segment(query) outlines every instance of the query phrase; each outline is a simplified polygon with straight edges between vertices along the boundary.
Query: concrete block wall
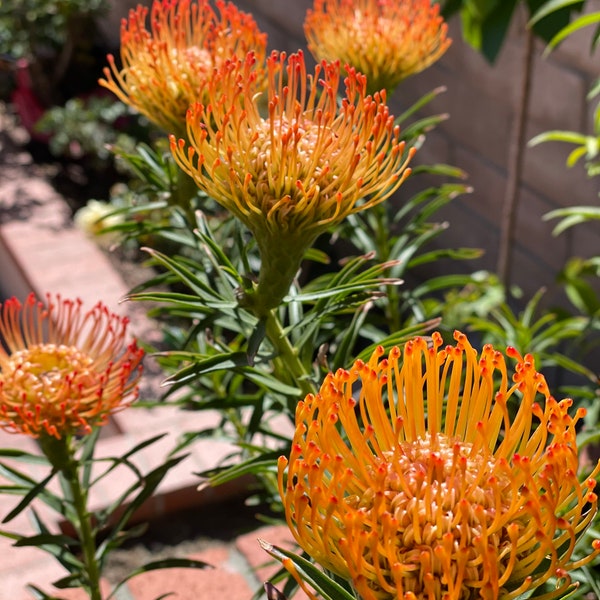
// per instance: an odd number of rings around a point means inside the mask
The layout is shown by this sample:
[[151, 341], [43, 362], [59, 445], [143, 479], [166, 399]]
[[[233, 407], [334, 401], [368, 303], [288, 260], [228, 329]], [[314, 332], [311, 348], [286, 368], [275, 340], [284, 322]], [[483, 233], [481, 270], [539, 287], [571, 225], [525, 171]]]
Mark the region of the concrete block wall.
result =
[[[449, 222], [448, 230], [436, 241], [437, 246], [483, 248], [485, 252], [481, 259], [453, 266], [453, 270], [497, 269], [499, 226], [506, 183], [511, 131], [517, 110], [525, 44], [525, 14], [514, 19], [509, 36], [495, 64], [490, 66], [484, 58], [462, 41], [459, 21], [455, 19], [448, 23], [453, 44], [441, 60], [424, 72], [406, 80], [390, 99], [394, 114], [399, 114], [426, 93], [441, 85], [448, 89], [422, 111], [421, 116], [448, 112], [449, 118], [432, 133], [416, 157], [415, 164], [446, 162], [466, 170], [473, 193], [457, 199], [439, 213], [439, 218]], [[510, 281], [522, 288], [527, 299], [541, 286], [549, 287], [548, 302], [564, 302], [561, 292], [554, 286], [556, 275], [571, 255], [590, 256], [600, 254], [600, 227], [596, 225], [582, 226], [558, 237], [552, 237], [553, 222], [542, 221], [543, 215], [558, 207], [598, 203], [598, 180], [589, 180], [582, 164], [570, 169], [565, 164], [570, 147], [560, 143], [547, 143], [524, 150], [522, 175], [510, 262]], [[600, 76], [600, 53], [590, 55], [590, 38], [593, 28], [581, 32], [548, 56], [543, 58], [544, 45], [536, 40], [526, 139], [546, 130], [563, 129], [591, 133], [594, 103], [585, 98], [594, 80]], [[269, 47], [290, 51], [305, 47], [303, 24], [306, 11], [313, 3], [309, 0], [238, 0], [238, 7], [253, 13], [260, 26], [269, 33]], [[421, 188], [422, 183], [415, 178], [398, 191], [398, 201]], [[600, 0], [588, 0], [586, 11], [600, 10]], [[449, 269], [446, 263], [439, 269]]]

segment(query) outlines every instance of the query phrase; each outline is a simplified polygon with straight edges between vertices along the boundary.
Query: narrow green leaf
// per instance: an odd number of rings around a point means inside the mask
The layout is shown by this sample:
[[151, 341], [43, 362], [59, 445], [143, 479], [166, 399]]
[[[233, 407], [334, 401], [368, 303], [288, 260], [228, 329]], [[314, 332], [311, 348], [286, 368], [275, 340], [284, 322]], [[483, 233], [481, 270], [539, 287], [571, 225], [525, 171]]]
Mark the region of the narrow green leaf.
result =
[[101, 432], [101, 427], [96, 427], [91, 434], [85, 437], [79, 461], [83, 466], [81, 482], [84, 489], [89, 489], [90, 485], [90, 480], [92, 472], [93, 462], [93, 457], [96, 446], [96, 444]]
[[327, 253], [323, 251], [316, 248], [309, 248], [306, 252], [303, 259], [322, 264], [327, 265], [331, 263], [331, 259]]
[[17, 449], [13, 448], [4, 448], [0, 450], [0, 457], [11, 458], [23, 462], [27, 463], [36, 464], [51, 465], [47, 459], [44, 455], [37, 455]]
[[[27, 475], [10, 466], [0, 462], [0, 475], [9, 480], [28, 490], [38, 485], [38, 482]], [[53, 509], [60, 513], [63, 506], [61, 500], [47, 489], [40, 489], [38, 492], [38, 497], [45, 503]]]
[[570, 6], [580, 4], [582, 0], [547, 0], [531, 18], [528, 23], [528, 27], [531, 27], [550, 14], [560, 9]]
[[23, 537], [19, 540], [15, 542], [14, 547], [20, 547], [33, 546], [37, 547], [48, 546], [78, 546], [79, 542], [75, 539], [69, 536], [62, 534], [39, 534]]
[[569, 153], [566, 163], [569, 168], [575, 166], [579, 159], [586, 155], [588, 149], [584, 146], [576, 148]]
[[449, 118], [449, 114], [440, 114], [423, 118], [405, 127], [401, 134], [401, 138], [407, 142], [407, 145], [414, 146], [418, 149], [425, 143], [426, 138], [425, 134], [430, 131]]
[[400, 279], [394, 278], [382, 278], [376, 279], [341, 285], [333, 288], [320, 290], [319, 291], [303, 293], [295, 297], [295, 300], [305, 302], [318, 300], [332, 297], [342, 293], [347, 294], [353, 292], [362, 292], [375, 287], [378, 288], [385, 285], [400, 285], [404, 282]]
[[[187, 360], [192, 360], [193, 363], [179, 370], [164, 381], [163, 385], [167, 385], [176, 384], [180, 386], [184, 383], [206, 374], [219, 371], [231, 370], [237, 367], [241, 367], [248, 366], [248, 357], [246, 352], [224, 352], [215, 356], [203, 357], [197, 354], [187, 353]], [[172, 352], [166, 354], [171, 357], [180, 357], [184, 360], [184, 353]]]
[[[71, 543], [67, 544], [51, 543], [35, 545], [52, 556], [69, 572], [81, 572], [85, 569], [84, 564], [68, 549], [72, 546], [78, 549], [80, 545], [78, 541], [70, 537]], [[33, 521], [33, 525], [37, 531], [39, 536], [51, 536], [53, 535], [45, 524], [36, 510], [33, 508], [31, 512]], [[27, 538], [21, 535], [13, 539], [20, 541]]]
[[[30, 503], [42, 492], [45, 491], [46, 486], [57, 473], [56, 469], [52, 469], [49, 475], [33, 486], [14, 509], [10, 511], [8, 515], [6, 515], [2, 521], [2, 523], [7, 523], [13, 519], [31, 504]], [[50, 493], [46, 491], [46, 495]]]
[[266, 319], [260, 319], [253, 330], [248, 342], [247, 359], [248, 364], [252, 366], [262, 342], [265, 338], [266, 334]]
[[395, 118], [395, 124], [401, 124], [433, 100], [439, 95], [445, 92], [447, 88], [444, 86], [440, 86], [422, 96], [404, 112]]
[[321, 596], [323, 600], [357, 600], [354, 596], [335, 581], [330, 578], [311, 562], [298, 555], [279, 547], [273, 545], [264, 540], [258, 539], [259, 543], [264, 550], [270, 555], [280, 561], [291, 560], [298, 574], [303, 581], [307, 583]]
[[351, 355], [356, 343], [359, 334], [367, 316], [368, 312], [365, 308], [355, 311], [351, 323], [345, 330], [339, 343], [333, 358], [334, 361], [330, 369], [335, 372], [336, 370], [345, 366], [351, 361]]
[[157, 251], [150, 248], [141, 248], [153, 257], [156, 261], [175, 275], [206, 302], [217, 302], [213, 306], [230, 305], [236, 305], [234, 303], [223, 300], [220, 296], [208, 282], [203, 280], [183, 265], [182, 261], [167, 256]]
[[58, 596], [49, 595], [42, 590], [36, 586], [32, 584], [28, 584], [27, 589], [32, 592], [33, 596], [35, 600], [62, 600]]
[[[121, 497], [126, 498], [133, 493], [137, 491], [137, 495], [129, 502], [122, 512], [118, 520], [106, 538], [97, 550], [97, 557], [103, 556], [106, 548], [120, 533], [125, 527], [133, 515], [154, 492], [169, 471], [188, 456], [183, 454], [182, 456], [170, 458], [164, 463], [145, 475], [140, 490], [140, 482], [135, 482]], [[112, 508], [123, 508], [121, 502]]]
[[81, 573], [73, 573], [69, 575], [53, 582], [52, 585], [58, 589], [81, 588], [85, 588], [87, 581], [83, 578]]
[[276, 472], [278, 458], [284, 453], [283, 449], [278, 451], [266, 452], [257, 457], [251, 458], [226, 468], [221, 469], [216, 472], [196, 473], [201, 477], [208, 477], [208, 485], [215, 487], [237, 479], [243, 476], [254, 475], [265, 472], [270, 473]]
[[92, 486], [96, 484], [108, 476], [119, 466], [125, 466], [131, 470], [140, 482], [143, 478], [143, 475], [137, 466], [125, 457], [106, 457], [96, 459], [95, 464], [98, 465], [105, 462], [110, 463], [110, 464], [106, 470], [98, 475], [91, 483]]
[[199, 212], [198, 221], [198, 229], [194, 232], [202, 242], [209, 250], [208, 255], [216, 268], [220, 269], [224, 269], [234, 277], [235, 282], [238, 286], [243, 284], [243, 279], [241, 275], [234, 266], [218, 241], [215, 240], [209, 227], [204, 214]]
[[586, 141], [586, 136], [575, 132], [563, 130], [550, 130], [534, 136], [528, 143], [528, 147], [532, 147], [544, 142], [553, 141], [557, 141], [581, 145], [585, 145]]
[[596, 12], [579, 17], [562, 29], [551, 39], [545, 52], [547, 54], [569, 36], [580, 29], [595, 24], [600, 23], [600, 12]]
[[245, 368], [240, 370], [246, 378], [262, 388], [287, 396], [298, 397], [301, 395], [301, 390], [297, 387], [288, 385], [273, 377], [267, 373], [255, 369]]
[[425, 165], [417, 165], [412, 168], [412, 176], [422, 173], [433, 175], [456, 178], [459, 179], [468, 179], [468, 174], [460, 168], [454, 166], [441, 163], [437, 164]]

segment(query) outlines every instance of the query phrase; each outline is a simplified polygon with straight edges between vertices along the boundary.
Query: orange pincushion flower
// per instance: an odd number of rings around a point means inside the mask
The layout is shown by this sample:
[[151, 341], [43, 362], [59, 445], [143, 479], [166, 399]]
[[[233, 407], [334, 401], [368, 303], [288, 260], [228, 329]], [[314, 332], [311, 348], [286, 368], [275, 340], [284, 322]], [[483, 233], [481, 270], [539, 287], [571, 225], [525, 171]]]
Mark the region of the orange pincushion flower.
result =
[[137, 395], [137, 383], [141, 375], [141, 361], [144, 353], [133, 341], [127, 346], [125, 341], [128, 319], [112, 314], [100, 302], [87, 312], [83, 312], [81, 302], [47, 296], [46, 303], [39, 302], [32, 293], [23, 304], [13, 297], [0, 306], [0, 427], [10, 432], [24, 433], [37, 437], [41, 435], [52, 436], [58, 439], [76, 433], [90, 433], [92, 426], [103, 425], [111, 413], [130, 404]]
[[[243, 60], [228, 61], [211, 79], [207, 88], [208, 104], [192, 104], [187, 117], [189, 148], [184, 140], [171, 136], [171, 149], [179, 166], [193, 178], [198, 186], [242, 221], [255, 235], [262, 259], [260, 282], [265, 290], [265, 295], [274, 307], [287, 291], [304, 253], [318, 235], [351, 214], [371, 207], [389, 197], [401, 184], [411, 171], [406, 167], [415, 150], [406, 151], [385, 101], [385, 94], [366, 95], [366, 78], [350, 67], [343, 82], [346, 92], [338, 105], [342, 75], [339, 61], [318, 63], [313, 74], [307, 74], [303, 53], [291, 54], [273, 52], [267, 60], [268, 85], [267, 116], [262, 116], [260, 108], [265, 105], [260, 96], [254, 64], [257, 58], [250, 52]], [[268, 274], [282, 274], [273, 285], [267, 284]]]
[[121, 70], [117, 67], [113, 55], [108, 56], [110, 67], [104, 69], [105, 78], [99, 82], [117, 95], [120, 100], [136, 109], [167, 132], [185, 133], [185, 112], [193, 101], [204, 101], [204, 89], [215, 68], [236, 55], [243, 56], [252, 49], [263, 61], [266, 54], [266, 34], [260, 32], [252, 16], [238, 10], [234, 4], [220, 0], [216, 1], [217, 13], [206, 0], [154, 0], [150, 16], [150, 30], [145, 29], [148, 8], [140, 5], [129, 13], [129, 18], [121, 23]]
[[279, 466], [279, 484], [287, 521], [299, 545], [322, 566], [350, 580], [363, 600], [403, 599], [408, 600], [510, 600], [555, 578], [557, 587], [544, 598], [556, 597], [572, 586], [568, 572], [584, 564], [600, 552], [600, 541], [594, 541], [588, 557], [572, 560], [573, 547], [596, 513], [597, 499], [594, 489], [600, 466], [582, 483], [577, 479], [578, 461], [575, 425], [585, 412], [580, 408], [572, 418], [568, 413], [572, 400], [556, 401], [550, 394], [544, 377], [535, 370], [532, 357], [509, 348], [506, 353], [517, 362], [511, 382], [503, 355], [487, 344], [479, 356], [462, 333], [455, 333], [456, 345], [443, 348], [440, 334], [433, 334], [433, 345], [418, 337], [383, 358], [383, 348], [378, 348], [367, 364], [358, 360], [351, 369], [329, 374], [317, 395], [310, 395], [296, 407], [296, 429], [289, 461], [282, 457]]
[[452, 43], [447, 37], [447, 26], [440, 15], [438, 3], [431, 4], [431, 0], [315, 0], [314, 8], [308, 11], [304, 27], [309, 49], [317, 59], [333, 60], [337, 58], [351, 65], [367, 76], [370, 91], [386, 89], [391, 93], [401, 81], [408, 76], [420, 72], [438, 60]]

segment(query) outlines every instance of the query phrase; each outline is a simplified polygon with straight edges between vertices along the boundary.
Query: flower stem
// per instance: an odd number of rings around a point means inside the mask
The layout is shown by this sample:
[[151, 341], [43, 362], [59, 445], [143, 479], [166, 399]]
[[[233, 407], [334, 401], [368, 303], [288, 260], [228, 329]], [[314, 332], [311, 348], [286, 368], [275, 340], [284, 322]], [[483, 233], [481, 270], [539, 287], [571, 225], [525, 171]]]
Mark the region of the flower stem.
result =
[[92, 522], [92, 516], [87, 507], [88, 494], [80, 479], [80, 466], [75, 455], [72, 436], [65, 436], [61, 439], [57, 439], [51, 436], [41, 436], [39, 441], [43, 451], [53, 466], [59, 470], [67, 485], [71, 496], [70, 500], [75, 511], [76, 518], [72, 522], [80, 543], [85, 571], [82, 575], [86, 585], [90, 600], [102, 600], [100, 588], [100, 567], [96, 555], [96, 545], [95, 534]]
[[68, 483], [73, 497], [73, 504], [78, 518], [77, 529], [81, 545], [89, 589], [90, 600], [102, 600], [100, 589], [100, 570], [96, 555], [96, 546], [95, 535], [92, 523], [92, 516], [88, 510], [87, 505], [87, 490], [84, 490], [81, 484], [77, 462], [74, 459], [70, 462], [69, 469], [63, 472]]
[[316, 389], [305, 366], [300, 359], [297, 349], [294, 347], [285, 333], [275, 310], [271, 310], [266, 315], [265, 321], [267, 337], [276, 350], [278, 359], [275, 363], [275, 367], [279, 380], [290, 381], [301, 389], [303, 395], [315, 393]]
[[[390, 226], [390, 220], [385, 203], [383, 203], [372, 208], [376, 220], [375, 231], [375, 243], [378, 260], [383, 263], [395, 257], [391, 257]], [[387, 301], [384, 309], [389, 332], [393, 332], [398, 331], [401, 327], [400, 305], [398, 287], [389, 284], [386, 288]]]

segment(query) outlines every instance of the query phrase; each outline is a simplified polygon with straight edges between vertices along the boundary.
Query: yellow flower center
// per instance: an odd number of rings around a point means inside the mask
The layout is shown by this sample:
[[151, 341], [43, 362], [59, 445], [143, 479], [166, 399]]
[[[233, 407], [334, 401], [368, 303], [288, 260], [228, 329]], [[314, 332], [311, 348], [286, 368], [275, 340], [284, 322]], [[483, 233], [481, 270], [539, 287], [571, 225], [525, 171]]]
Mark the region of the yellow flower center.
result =
[[67, 397], [69, 389], [85, 390], [97, 383], [98, 374], [89, 367], [95, 362], [91, 357], [72, 346], [49, 344], [39, 344], [13, 353], [3, 367], [0, 377], [0, 384], [6, 394], [10, 392], [16, 402], [26, 409], [35, 409], [36, 405], [56, 404]]
[[281, 225], [291, 213], [306, 211], [309, 205], [308, 196], [320, 192], [320, 210], [325, 209], [328, 203], [325, 194], [329, 185], [337, 179], [337, 175], [331, 172], [330, 164], [334, 162], [340, 150], [331, 147], [336, 141], [331, 132], [326, 144], [328, 149], [326, 155], [314, 150], [323, 146], [324, 128], [306, 119], [301, 121], [279, 118], [272, 121], [263, 120], [255, 131], [255, 143], [250, 147], [249, 165], [245, 163], [246, 158], [242, 156], [233, 157], [240, 171], [246, 169], [255, 176], [250, 185], [254, 185], [253, 193], [257, 199], [261, 212], [269, 218], [277, 213], [277, 220]]
[[[402, 577], [403, 593], [412, 592], [418, 597], [443, 597], [442, 583], [451, 587], [454, 583], [446, 580], [450, 576], [462, 588], [462, 592], [452, 597], [466, 599], [479, 595], [468, 583], [486, 581], [486, 561], [480, 559], [489, 547], [496, 548], [500, 578], [505, 569], [502, 563], [511, 560], [511, 541], [519, 528], [512, 520], [510, 536], [506, 527], [497, 527], [497, 520], [510, 509], [513, 486], [506, 473], [499, 472], [497, 460], [474, 450], [472, 444], [440, 434], [432, 436], [428, 433], [424, 439], [401, 443], [397, 452], [385, 452], [380, 465], [368, 469], [375, 482], [361, 497], [355, 495], [345, 499], [350, 508], [358, 510], [358, 522], [366, 532], [383, 532], [380, 545], [372, 547], [368, 542], [363, 551], [363, 559], [382, 573], [392, 588], [396, 588], [395, 577]], [[389, 592], [371, 581], [369, 585], [376, 592]]]

